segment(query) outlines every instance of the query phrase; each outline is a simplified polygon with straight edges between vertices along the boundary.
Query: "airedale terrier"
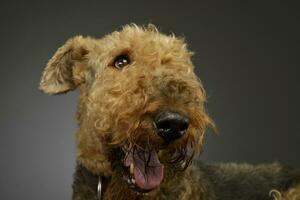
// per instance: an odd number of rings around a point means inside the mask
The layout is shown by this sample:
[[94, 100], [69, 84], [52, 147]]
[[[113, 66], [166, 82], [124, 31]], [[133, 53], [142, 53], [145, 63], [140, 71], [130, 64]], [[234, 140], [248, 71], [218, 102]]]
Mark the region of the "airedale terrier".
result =
[[279, 164], [262, 165], [254, 166], [246, 164], [219, 164], [211, 165], [205, 164], [193, 158], [201, 152], [204, 133], [207, 127], [215, 126], [205, 110], [206, 97], [202, 84], [195, 74], [193, 64], [191, 60], [192, 53], [188, 50], [183, 38], [162, 34], [152, 25], [141, 27], [133, 24], [127, 26], [100, 39], [78, 36], [67, 41], [54, 55], [49, 61], [43, 73], [40, 85], [41, 90], [49, 94], [58, 94], [79, 88], [80, 94], [77, 117], [79, 126], [76, 137], [77, 145], [77, 164], [73, 186], [73, 200], [115, 200], [138, 199], [144, 200], [157, 199], [171, 200], [176, 199], [185, 200], [189, 199], [210, 200], [257, 200], [280, 199], [291, 200], [300, 199], [300, 170], [285, 167]]

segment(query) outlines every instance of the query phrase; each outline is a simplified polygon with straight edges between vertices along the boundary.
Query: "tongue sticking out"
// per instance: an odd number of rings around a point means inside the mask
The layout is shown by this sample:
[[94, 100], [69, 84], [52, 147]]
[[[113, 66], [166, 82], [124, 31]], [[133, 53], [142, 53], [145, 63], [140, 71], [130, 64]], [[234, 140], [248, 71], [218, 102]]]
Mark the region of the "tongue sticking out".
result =
[[136, 183], [141, 189], [146, 190], [151, 190], [158, 186], [161, 182], [163, 178], [163, 171], [164, 167], [160, 162], [158, 158], [157, 152], [154, 150], [146, 149], [140, 150], [142, 149], [136, 149], [136, 150], [128, 152], [128, 153], [125, 157], [124, 161], [123, 161], [125, 166], [128, 167], [133, 163], [134, 167], [133, 173]]

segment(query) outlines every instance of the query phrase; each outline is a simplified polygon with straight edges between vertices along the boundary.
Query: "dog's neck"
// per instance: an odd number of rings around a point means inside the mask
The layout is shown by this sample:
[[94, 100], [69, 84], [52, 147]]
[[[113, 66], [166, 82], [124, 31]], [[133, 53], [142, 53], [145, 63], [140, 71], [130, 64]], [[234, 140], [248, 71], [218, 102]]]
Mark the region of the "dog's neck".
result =
[[[152, 195], [145, 196], [143, 195], [138, 195], [130, 190], [129, 188], [116, 177], [108, 177], [96, 175], [91, 172], [86, 168], [80, 164], [77, 164], [76, 171], [74, 175], [73, 190], [73, 199], [90, 199], [94, 200], [127, 199], [145, 199], [150, 200]], [[99, 182], [101, 185], [101, 192], [99, 192]], [[116, 187], [118, 189], [116, 192]]]
[[189, 182], [182, 182], [185, 180], [195, 179], [194, 182], [200, 179], [198, 174], [193, 173], [193, 166], [189, 167], [185, 172], [176, 172], [176, 174], [170, 169], [166, 170], [165, 179], [163, 184], [157, 189], [145, 195], [138, 194], [132, 191], [123, 181], [120, 177], [114, 175], [110, 177], [100, 176], [101, 180], [101, 195], [98, 194], [99, 176], [94, 174], [90, 171], [80, 164], [77, 164], [76, 171], [74, 175], [73, 190], [73, 200], [81, 199], [102, 200], [113, 200], [111, 199], [127, 200], [131, 199], [138, 200], [149, 200], [158, 199], [158, 197], [162, 197], [170, 199], [177, 199], [183, 193], [189, 192], [192, 197], [195, 193], [199, 193], [198, 189], [193, 187]]

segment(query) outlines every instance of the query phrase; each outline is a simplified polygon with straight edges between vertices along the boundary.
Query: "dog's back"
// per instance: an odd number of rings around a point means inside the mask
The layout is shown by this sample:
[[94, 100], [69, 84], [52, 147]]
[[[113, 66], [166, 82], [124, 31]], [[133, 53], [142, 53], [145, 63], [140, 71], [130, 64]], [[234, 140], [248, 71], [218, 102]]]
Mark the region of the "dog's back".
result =
[[201, 173], [200, 183], [205, 185], [203, 186], [208, 189], [210, 194], [214, 194], [214, 197], [207, 197], [208, 199], [225, 200], [262, 200], [273, 199], [279, 192], [286, 191], [290, 188], [295, 187], [294, 189], [298, 190], [298, 197], [292, 198], [295, 199], [300, 198], [299, 194], [300, 190], [299, 185], [297, 188], [296, 184], [300, 182], [300, 170], [289, 168], [276, 163], [259, 165], [241, 164], [231, 163], [223, 164], [215, 164], [207, 165], [201, 162], [197, 162], [196, 164]]

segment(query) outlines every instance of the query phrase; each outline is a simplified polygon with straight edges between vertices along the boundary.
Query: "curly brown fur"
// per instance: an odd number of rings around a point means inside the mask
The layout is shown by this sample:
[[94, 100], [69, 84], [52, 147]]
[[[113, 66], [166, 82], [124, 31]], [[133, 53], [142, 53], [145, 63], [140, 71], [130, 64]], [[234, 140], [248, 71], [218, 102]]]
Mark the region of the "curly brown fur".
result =
[[[195, 74], [191, 58], [192, 54], [188, 49], [183, 39], [162, 34], [152, 25], [141, 27], [133, 24], [125, 26], [121, 31], [114, 32], [100, 39], [78, 36], [67, 41], [55, 54], [49, 61], [44, 71], [40, 85], [40, 89], [49, 94], [59, 94], [78, 88], [80, 93], [77, 116], [79, 127], [76, 135], [78, 164], [74, 179], [74, 187], [73, 199], [79, 200], [96, 199], [96, 191], [97, 177], [104, 177], [106, 181], [106, 186], [102, 196], [104, 200], [115, 199], [200, 199], [210, 200], [217, 199], [227, 200], [240, 199], [268, 199], [270, 190], [288, 191], [289, 181], [293, 181], [300, 173], [290, 174], [280, 166], [263, 166], [257, 167], [246, 165], [208, 165], [192, 163], [193, 157], [201, 152], [204, 133], [207, 127], [214, 127], [214, 124], [206, 112], [204, 106], [206, 99], [202, 84]], [[128, 187], [124, 181], [124, 162], [132, 157], [141, 161], [146, 169], [150, 169], [153, 156], [157, 154], [164, 168], [163, 180], [159, 186], [148, 192], [138, 192]], [[189, 116], [189, 125], [187, 131], [181, 138], [171, 142], [167, 142], [158, 135], [153, 123], [153, 117], [160, 112], [170, 110]], [[122, 69], [115, 68], [115, 59], [122, 54], [130, 58], [130, 63]], [[262, 186], [257, 190], [252, 189], [257, 185]], [[297, 187], [294, 191], [298, 192]]]

